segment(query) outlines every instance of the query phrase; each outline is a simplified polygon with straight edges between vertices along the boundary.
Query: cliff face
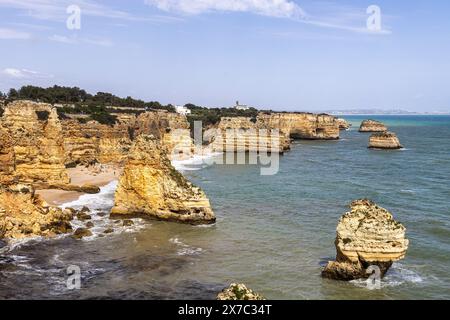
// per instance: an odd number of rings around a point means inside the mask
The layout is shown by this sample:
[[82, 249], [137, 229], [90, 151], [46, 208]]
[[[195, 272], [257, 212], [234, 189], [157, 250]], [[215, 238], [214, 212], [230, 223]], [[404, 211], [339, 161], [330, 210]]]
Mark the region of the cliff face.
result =
[[113, 126], [103, 125], [95, 121], [91, 121], [87, 123], [81, 123], [77, 120], [63, 120], [64, 144], [67, 156], [68, 162], [86, 164], [97, 162], [104, 163], [122, 163], [126, 160], [133, 141], [136, 137], [142, 134], [151, 134], [162, 141], [168, 148], [171, 154], [176, 149], [180, 149], [176, 153], [190, 153], [193, 144], [190, 135], [189, 126], [186, 117], [176, 114], [164, 112], [145, 112], [138, 116], [127, 114], [117, 114], [117, 123]]
[[342, 118], [337, 118], [337, 120], [336, 120], [338, 123], [340, 129], [343, 130], [347, 130], [351, 128], [349, 127], [353, 126], [346, 120]]
[[[290, 139], [284, 134], [277, 130], [269, 128], [261, 128], [257, 122], [245, 117], [223, 117], [217, 128], [213, 134], [215, 137], [207, 139], [213, 140], [212, 146], [212, 150], [216, 152], [230, 151], [231, 152], [271, 152], [282, 153], [290, 149]], [[210, 130], [207, 135], [211, 134]]]
[[370, 274], [366, 273], [369, 266], [379, 266], [382, 277], [391, 266], [393, 262], [404, 258], [410, 242], [405, 237], [405, 227], [394, 219], [392, 215], [385, 209], [368, 200], [358, 200], [351, 203], [351, 211], [344, 214], [337, 227], [337, 234], [335, 243], [337, 252], [336, 261], [329, 262], [322, 274], [325, 277], [340, 280], [351, 280], [361, 278], [367, 278]]
[[72, 231], [70, 221], [73, 217], [70, 211], [48, 206], [39, 196], [35, 195], [32, 187], [25, 185], [15, 185], [13, 186], [0, 186], [0, 238], [17, 239], [21, 239], [33, 236], [38, 236], [51, 237], [60, 234], [68, 233]]
[[391, 132], [384, 132], [382, 133], [378, 133], [374, 134], [370, 137], [369, 144], [369, 148], [380, 149], [399, 149], [403, 148], [396, 134]]
[[37, 184], [43, 182], [54, 184], [68, 184], [70, 181], [65, 166], [65, 155], [62, 136], [62, 128], [55, 108], [47, 104], [36, 103], [28, 101], [16, 101], [8, 105], [1, 120], [4, 134], [2, 134], [3, 144], [10, 145], [5, 150], [0, 151], [1, 170], [10, 172], [13, 167], [14, 170], [13, 175], [19, 182]]
[[15, 176], [15, 161], [13, 144], [13, 140], [8, 131], [2, 126], [0, 121], [0, 185], [8, 185], [14, 182]]
[[190, 157], [192, 154], [194, 146], [190, 133], [190, 126], [185, 115], [160, 111], [158, 112], [148, 112], [142, 114], [137, 118], [135, 127], [136, 135], [144, 134], [148, 135], [152, 135], [156, 138], [161, 140], [163, 144], [168, 150], [168, 155], [171, 160], [182, 160]]
[[388, 130], [386, 126], [382, 123], [378, 121], [372, 120], [364, 120], [361, 124], [359, 131], [362, 132], [384, 132]]
[[270, 114], [260, 113], [257, 118], [258, 126], [278, 129], [290, 137], [296, 139], [321, 140], [334, 140], [339, 139], [340, 133], [339, 124], [336, 118], [332, 116], [324, 114], [298, 113], [272, 113]]
[[206, 224], [215, 222], [215, 216], [203, 191], [186, 180], [183, 175], [175, 170], [168, 159], [165, 149], [157, 139], [152, 136], [141, 135], [136, 140], [129, 155], [124, 171], [120, 179], [118, 188], [115, 195], [115, 205], [111, 212], [113, 216], [144, 215], [158, 219], [195, 224]]

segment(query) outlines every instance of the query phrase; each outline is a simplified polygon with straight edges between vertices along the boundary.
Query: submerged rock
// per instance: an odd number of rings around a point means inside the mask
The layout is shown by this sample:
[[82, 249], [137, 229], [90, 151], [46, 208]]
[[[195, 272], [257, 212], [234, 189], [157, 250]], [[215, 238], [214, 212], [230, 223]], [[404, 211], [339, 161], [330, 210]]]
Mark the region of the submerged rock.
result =
[[385, 132], [381, 133], [376, 133], [371, 136], [369, 142], [369, 148], [378, 149], [399, 149], [403, 148], [396, 134], [391, 132]]
[[359, 131], [360, 132], [384, 132], [388, 130], [386, 126], [381, 122], [373, 120], [364, 120], [361, 124]]
[[244, 284], [240, 284], [232, 283], [229, 287], [224, 289], [221, 293], [218, 294], [217, 299], [218, 300], [265, 300], [265, 298], [261, 295], [247, 288]]
[[400, 260], [404, 258], [410, 242], [405, 238], [405, 227], [394, 219], [392, 215], [385, 209], [378, 206], [370, 200], [356, 200], [351, 205], [351, 211], [344, 214], [340, 220], [337, 229], [337, 235], [335, 243], [337, 253], [336, 261], [329, 262], [322, 273], [323, 277], [339, 280], [350, 280], [369, 277], [371, 273], [367, 273], [367, 269], [371, 266], [376, 266], [380, 268], [381, 276], [384, 276], [394, 261]]
[[124, 170], [120, 178], [119, 184], [115, 194], [115, 204], [111, 212], [111, 216], [120, 216], [124, 217], [142, 215], [164, 220], [196, 224], [207, 224], [215, 222], [215, 217], [205, 193], [199, 188], [195, 186], [173, 167], [167, 156], [166, 150], [161, 145], [153, 136], [141, 135], [136, 140], [133, 146]]
[[72, 236], [72, 238], [79, 240], [85, 237], [89, 237], [93, 235], [91, 231], [86, 228], [78, 228], [74, 233]]

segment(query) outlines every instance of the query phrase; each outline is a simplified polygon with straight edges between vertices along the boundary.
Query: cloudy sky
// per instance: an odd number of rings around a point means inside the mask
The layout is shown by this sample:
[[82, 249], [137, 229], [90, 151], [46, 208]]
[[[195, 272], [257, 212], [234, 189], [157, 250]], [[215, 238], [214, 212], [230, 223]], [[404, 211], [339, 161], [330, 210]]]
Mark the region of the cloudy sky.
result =
[[[230, 106], [237, 100], [257, 107], [284, 110], [312, 110], [377, 108], [386, 109], [405, 109], [415, 111], [450, 111], [450, 4], [448, 0], [420, 1], [357, 0], [334, 1], [304, 0], [4, 0], [0, 0], [0, 90], [4, 92], [10, 88], [28, 84], [47, 86], [55, 84], [82, 87], [91, 92], [106, 91], [119, 95], [176, 104], [193, 103], [208, 106]], [[381, 10], [381, 26], [368, 30], [367, 21], [372, 14], [367, 12], [368, 6], [376, 4]], [[66, 12], [73, 4], [81, 9], [81, 29], [67, 28], [67, 20], [74, 11]], [[71, 27], [77, 20], [69, 19]]]

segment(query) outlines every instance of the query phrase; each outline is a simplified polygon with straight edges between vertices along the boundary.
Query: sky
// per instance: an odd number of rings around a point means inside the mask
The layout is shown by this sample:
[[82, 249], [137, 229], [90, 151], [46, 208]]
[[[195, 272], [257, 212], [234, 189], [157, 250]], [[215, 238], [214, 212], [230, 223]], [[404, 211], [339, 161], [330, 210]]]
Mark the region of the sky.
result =
[[[361, 109], [399, 109], [421, 112], [450, 112], [450, 2], [446, 0], [424, 1], [359, 0], [333, 1], [308, 0], [88, 0], [0, 0], [0, 92], [30, 84], [45, 87], [55, 85], [78, 86], [92, 93], [100, 91], [152, 101], [182, 105], [188, 103], [211, 107], [229, 107], [237, 101], [262, 109], [294, 111], [311, 111]], [[79, 29], [76, 13], [80, 9]], [[373, 5], [380, 9], [379, 16]]]

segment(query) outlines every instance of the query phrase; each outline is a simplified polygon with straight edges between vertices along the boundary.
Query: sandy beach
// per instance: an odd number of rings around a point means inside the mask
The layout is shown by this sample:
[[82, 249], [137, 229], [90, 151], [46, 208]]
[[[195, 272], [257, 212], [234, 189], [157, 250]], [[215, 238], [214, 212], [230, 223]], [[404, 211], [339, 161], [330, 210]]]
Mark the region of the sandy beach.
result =
[[[113, 181], [118, 179], [121, 173], [121, 169], [117, 166], [111, 165], [98, 165], [89, 167], [79, 166], [75, 168], [71, 168], [67, 169], [72, 184], [80, 186], [87, 184], [90, 184], [102, 187]], [[51, 189], [52, 190], [37, 190], [36, 193], [42, 196], [42, 198], [52, 206], [58, 206], [71, 201], [77, 200], [84, 193], [72, 191], [55, 190]]]

